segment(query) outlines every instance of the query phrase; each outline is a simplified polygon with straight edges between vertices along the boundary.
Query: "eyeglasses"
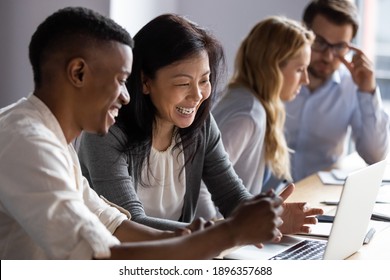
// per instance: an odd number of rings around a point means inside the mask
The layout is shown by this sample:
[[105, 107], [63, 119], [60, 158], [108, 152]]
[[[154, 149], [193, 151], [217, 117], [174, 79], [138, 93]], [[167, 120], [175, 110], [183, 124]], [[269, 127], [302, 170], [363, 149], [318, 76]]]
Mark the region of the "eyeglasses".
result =
[[322, 52], [324, 52], [329, 49], [333, 52], [334, 55], [342, 56], [346, 54], [347, 53], [349, 49], [349, 45], [345, 42], [340, 43], [336, 44], [331, 44], [325, 40], [325, 39], [318, 35], [316, 35], [316, 38], [313, 43], [311, 47], [313, 51]]

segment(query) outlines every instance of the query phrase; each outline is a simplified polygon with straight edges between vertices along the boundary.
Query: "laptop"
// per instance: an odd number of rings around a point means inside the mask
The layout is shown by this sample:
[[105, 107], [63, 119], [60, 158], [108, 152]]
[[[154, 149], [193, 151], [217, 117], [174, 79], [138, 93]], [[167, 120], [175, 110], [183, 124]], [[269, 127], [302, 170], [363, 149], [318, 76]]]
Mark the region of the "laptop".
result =
[[[386, 166], [386, 161], [384, 160], [349, 174], [345, 181], [328, 240], [313, 239], [308, 237], [288, 236], [283, 236], [281, 243], [275, 243], [265, 244], [264, 248], [260, 249], [252, 245], [242, 247], [227, 254], [224, 259], [267, 259], [271, 260], [290, 259], [314, 259], [337, 260], [345, 259], [358, 251], [363, 244], [367, 231], [368, 226], [382, 179]], [[314, 249], [306, 248], [314, 246]]]

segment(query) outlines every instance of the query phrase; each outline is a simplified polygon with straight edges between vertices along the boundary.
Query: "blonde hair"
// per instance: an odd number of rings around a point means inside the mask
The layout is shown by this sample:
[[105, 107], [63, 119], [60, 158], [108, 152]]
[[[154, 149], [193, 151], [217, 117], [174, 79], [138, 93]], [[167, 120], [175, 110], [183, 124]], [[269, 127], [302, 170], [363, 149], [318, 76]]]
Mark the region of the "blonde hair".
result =
[[228, 87], [244, 86], [249, 89], [258, 99], [262, 104], [265, 109], [267, 119], [266, 124], [265, 143], [265, 159], [273, 174], [280, 178], [291, 179], [289, 151], [283, 131], [285, 119], [285, 111], [283, 103], [280, 98], [280, 94], [283, 82], [283, 77], [281, 69], [290, 59], [294, 58], [305, 44], [312, 44], [314, 38], [314, 34], [301, 25], [299, 22], [279, 16], [272, 16], [261, 21], [256, 25], [252, 29], [242, 43], [238, 51], [235, 62], [235, 69]]

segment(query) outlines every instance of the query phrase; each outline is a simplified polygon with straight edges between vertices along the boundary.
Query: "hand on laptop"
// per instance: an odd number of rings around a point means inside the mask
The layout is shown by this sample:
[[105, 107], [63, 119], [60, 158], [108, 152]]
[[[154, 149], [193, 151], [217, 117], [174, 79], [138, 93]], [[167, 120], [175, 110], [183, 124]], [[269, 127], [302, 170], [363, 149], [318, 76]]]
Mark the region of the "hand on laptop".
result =
[[[307, 203], [303, 202], [289, 203], [284, 202], [283, 205], [284, 210], [282, 216], [283, 224], [278, 228], [283, 234], [306, 233], [310, 233], [310, 224], [316, 224], [317, 222], [316, 215], [321, 215], [324, 213], [322, 209], [318, 208], [313, 208], [309, 207]], [[287, 187], [280, 195], [284, 201], [289, 197], [294, 190], [295, 186], [291, 182]]]

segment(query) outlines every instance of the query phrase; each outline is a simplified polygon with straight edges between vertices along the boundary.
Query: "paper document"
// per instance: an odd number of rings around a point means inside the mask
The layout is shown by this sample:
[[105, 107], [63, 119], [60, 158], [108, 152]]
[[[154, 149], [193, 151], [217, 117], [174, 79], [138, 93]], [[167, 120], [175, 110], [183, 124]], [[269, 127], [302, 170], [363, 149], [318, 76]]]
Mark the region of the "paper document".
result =
[[[388, 184], [384, 184], [386, 185], [382, 185], [379, 190], [376, 202], [379, 203], [386, 203], [390, 204], [390, 185]], [[390, 216], [390, 213], [389, 214]]]
[[373, 210], [373, 215], [377, 217], [379, 219], [381, 219], [385, 221], [390, 222], [390, 204], [378, 203], [376, 203]]
[[[299, 234], [309, 236], [326, 238], [329, 237], [329, 236], [333, 223], [318, 223], [315, 225], [311, 225], [311, 233], [305, 234]], [[369, 224], [368, 231], [370, 228], [374, 228], [377, 232], [379, 232], [390, 226], [390, 223], [386, 222], [379, 221], [375, 221], [371, 220]]]
[[316, 174], [319, 176], [319, 177], [322, 183], [322, 184], [327, 185], [343, 185], [345, 181], [345, 179], [341, 180], [338, 179], [333, 176], [331, 172], [321, 171]]
[[[349, 170], [339, 169], [333, 169], [330, 171], [321, 171], [317, 172], [318, 175], [322, 183], [326, 185], [343, 185], [345, 180], [349, 173], [354, 171]], [[384, 184], [389, 183], [390, 185], [390, 164], [387, 164], [386, 167], [384, 175], [382, 181]]]

